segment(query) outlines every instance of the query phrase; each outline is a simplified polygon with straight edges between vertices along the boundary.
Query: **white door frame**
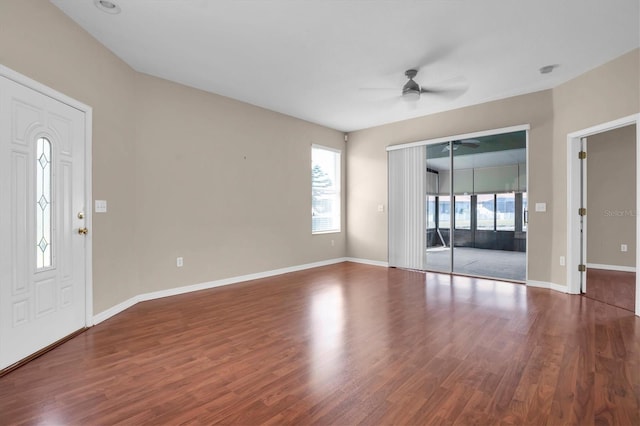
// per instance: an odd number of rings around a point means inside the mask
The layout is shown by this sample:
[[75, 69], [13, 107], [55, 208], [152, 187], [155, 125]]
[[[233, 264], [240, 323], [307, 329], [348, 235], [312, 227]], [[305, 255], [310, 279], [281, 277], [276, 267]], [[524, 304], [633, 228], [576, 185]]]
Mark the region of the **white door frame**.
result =
[[91, 231], [86, 235], [85, 254], [85, 327], [89, 327], [93, 325], [93, 293], [92, 270], [92, 174], [92, 108], [55, 90], [10, 69], [0, 64], [0, 75], [19, 84], [63, 103], [84, 113], [85, 123], [85, 131], [84, 135], [85, 143], [85, 168], [84, 172], [85, 178], [84, 184], [85, 206], [85, 219], [86, 227]]
[[[640, 163], [640, 134], [638, 127], [640, 120], [640, 114], [635, 114], [567, 134], [567, 264], [567, 280], [568, 292], [572, 294], [580, 294], [580, 273], [577, 267], [580, 257], [580, 221], [577, 213], [580, 206], [580, 167], [578, 155], [580, 148], [580, 139], [611, 130], [635, 124], [636, 128], [636, 250], [636, 266], [640, 264], [640, 250], [638, 249], [640, 241], [640, 218], [638, 214], [640, 210], [640, 175], [637, 171]], [[640, 317], [640, 277], [636, 273], [636, 289], [635, 314]], [[583, 248], [583, 258], [586, 259], [586, 243]]]

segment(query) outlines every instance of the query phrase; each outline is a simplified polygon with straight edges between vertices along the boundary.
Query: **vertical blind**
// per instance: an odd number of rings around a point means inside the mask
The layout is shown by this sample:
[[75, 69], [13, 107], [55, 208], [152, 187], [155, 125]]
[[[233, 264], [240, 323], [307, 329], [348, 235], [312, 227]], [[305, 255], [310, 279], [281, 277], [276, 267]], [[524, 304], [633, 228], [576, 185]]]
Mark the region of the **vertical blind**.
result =
[[426, 245], [426, 216], [425, 212], [426, 176], [426, 145], [388, 151], [389, 182], [389, 266], [413, 269], [425, 269]]

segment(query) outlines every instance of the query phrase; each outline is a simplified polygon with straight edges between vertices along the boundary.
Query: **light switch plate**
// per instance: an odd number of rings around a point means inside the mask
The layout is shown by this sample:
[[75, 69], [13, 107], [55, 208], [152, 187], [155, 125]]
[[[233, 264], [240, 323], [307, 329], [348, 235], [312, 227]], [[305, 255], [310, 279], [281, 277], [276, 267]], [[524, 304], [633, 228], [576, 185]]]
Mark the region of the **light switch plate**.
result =
[[538, 212], [546, 212], [546, 203], [535, 203], [535, 211]]
[[98, 213], [106, 213], [107, 211], [107, 201], [105, 200], [95, 200], [95, 212]]

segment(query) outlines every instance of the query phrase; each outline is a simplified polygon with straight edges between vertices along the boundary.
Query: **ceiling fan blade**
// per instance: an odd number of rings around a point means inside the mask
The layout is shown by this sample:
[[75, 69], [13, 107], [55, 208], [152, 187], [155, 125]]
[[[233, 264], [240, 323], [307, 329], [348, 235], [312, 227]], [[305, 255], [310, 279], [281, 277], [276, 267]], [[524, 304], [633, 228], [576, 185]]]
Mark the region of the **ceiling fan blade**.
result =
[[425, 94], [436, 95], [444, 98], [450, 100], [456, 99], [465, 93], [469, 88], [468, 82], [464, 76], [457, 76], [430, 86], [421, 86], [421, 93]]
[[412, 68], [418, 70], [431, 65], [435, 63], [442, 62], [442, 60], [446, 58], [453, 53], [455, 49], [453, 45], [441, 45], [436, 48], [431, 50], [423, 55]]
[[432, 87], [426, 88], [421, 86], [421, 93], [423, 94], [434, 95], [445, 98], [451, 100], [458, 98], [462, 95], [468, 90], [468, 86], [461, 87], [440, 88]]

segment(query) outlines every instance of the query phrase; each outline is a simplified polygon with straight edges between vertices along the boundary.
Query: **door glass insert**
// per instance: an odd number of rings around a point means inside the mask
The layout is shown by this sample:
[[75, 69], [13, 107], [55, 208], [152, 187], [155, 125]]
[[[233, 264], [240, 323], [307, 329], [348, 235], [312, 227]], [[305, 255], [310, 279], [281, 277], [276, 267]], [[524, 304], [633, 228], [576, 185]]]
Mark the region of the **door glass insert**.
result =
[[[424, 220], [426, 238], [425, 269], [429, 271], [455, 273], [483, 277], [522, 281], [526, 281], [526, 236], [528, 216], [526, 212], [528, 207], [526, 173], [526, 130], [444, 142], [426, 143], [426, 179], [424, 205], [420, 205], [420, 218]], [[399, 192], [405, 187], [399, 184]], [[406, 217], [415, 218], [410, 213]]]
[[526, 179], [522, 179], [526, 165], [526, 131], [492, 135], [456, 141], [452, 141], [453, 187], [455, 199], [455, 227], [453, 235], [453, 272], [475, 276], [524, 281], [526, 277], [526, 234], [523, 230], [523, 212], [526, 207], [526, 197], [521, 196], [526, 190]]
[[46, 137], [39, 137], [36, 143], [36, 198], [35, 202], [36, 226], [36, 267], [39, 269], [46, 268], [51, 266], [52, 252], [51, 247], [52, 243], [51, 220], [51, 196], [52, 192], [51, 187], [51, 143]]
[[450, 272], [450, 244], [453, 207], [451, 202], [450, 189], [451, 180], [449, 171], [450, 167], [449, 142], [427, 145], [426, 150], [426, 233], [426, 257], [425, 266], [427, 270], [443, 272]]

